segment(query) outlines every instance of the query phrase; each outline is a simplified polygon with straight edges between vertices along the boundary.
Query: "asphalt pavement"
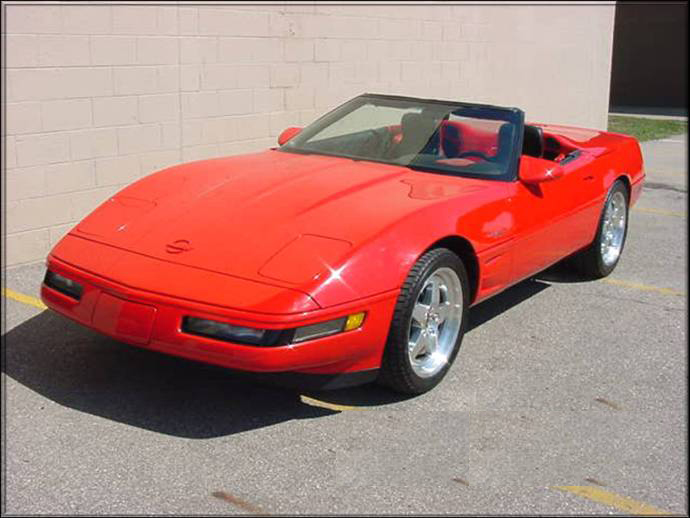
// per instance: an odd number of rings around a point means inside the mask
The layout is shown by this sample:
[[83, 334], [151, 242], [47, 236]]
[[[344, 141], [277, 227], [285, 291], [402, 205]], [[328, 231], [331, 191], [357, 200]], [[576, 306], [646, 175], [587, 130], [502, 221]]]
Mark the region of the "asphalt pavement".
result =
[[452, 371], [436, 389], [420, 397], [404, 398], [372, 385], [329, 392], [305, 392], [257, 384], [229, 372], [123, 345], [83, 328], [35, 305], [44, 269], [40, 263], [6, 270], [3, 382], [4, 411], [3, 514], [328, 514], [593, 514], [653, 512], [687, 513], [687, 135], [643, 144], [648, 184], [637, 207], [631, 213], [627, 245], [617, 269], [606, 281], [586, 282], [556, 267], [471, 310], [471, 325]]

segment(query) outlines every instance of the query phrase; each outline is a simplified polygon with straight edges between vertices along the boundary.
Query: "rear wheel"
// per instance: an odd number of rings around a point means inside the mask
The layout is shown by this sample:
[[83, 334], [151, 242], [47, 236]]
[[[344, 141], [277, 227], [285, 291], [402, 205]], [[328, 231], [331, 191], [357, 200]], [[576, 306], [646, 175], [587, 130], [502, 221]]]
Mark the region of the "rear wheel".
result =
[[466, 270], [460, 258], [448, 249], [440, 248], [429, 251], [420, 258], [410, 271], [398, 297], [380, 371], [379, 382], [397, 391], [412, 394], [419, 394], [429, 390], [438, 384], [448, 371], [458, 352], [466, 326], [469, 289]]
[[608, 276], [615, 268], [622, 252], [627, 234], [628, 220], [628, 207], [629, 199], [626, 187], [621, 180], [617, 180], [609, 190], [594, 241], [588, 248], [578, 253], [572, 260], [576, 268], [584, 275], [589, 278], [600, 278]]

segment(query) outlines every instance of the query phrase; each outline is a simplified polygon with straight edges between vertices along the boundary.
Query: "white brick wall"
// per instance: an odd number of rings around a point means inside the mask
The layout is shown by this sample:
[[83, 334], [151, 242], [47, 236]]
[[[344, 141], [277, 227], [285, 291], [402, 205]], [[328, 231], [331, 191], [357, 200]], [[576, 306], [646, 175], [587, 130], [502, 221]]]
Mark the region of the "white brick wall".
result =
[[604, 128], [607, 115], [614, 5], [509, 6], [432, 4], [412, 5], [297, 5], [286, 2], [279, 5], [154, 5], [83, 4], [79, 5], [3, 4], [6, 27], [4, 38], [6, 90], [2, 108], [6, 118], [3, 130], [7, 265], [41, 261], [58, 239], [94, 207], [124, 185], [148, 173], [179, 162], [262, 149], [274, 145], [277, 134], [287, 126], [307, 124], [323, 112], [359, 93], [370, 92], [413, 95], [521, 106], [530, 120]]

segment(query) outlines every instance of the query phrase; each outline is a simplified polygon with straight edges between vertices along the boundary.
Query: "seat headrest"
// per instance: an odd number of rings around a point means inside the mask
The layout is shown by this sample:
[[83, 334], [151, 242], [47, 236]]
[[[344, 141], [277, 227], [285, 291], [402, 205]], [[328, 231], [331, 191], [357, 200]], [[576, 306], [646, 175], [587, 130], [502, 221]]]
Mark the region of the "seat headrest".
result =
[[522, 153], [531, 156], [539, 158], [543, 157], [544, 147], [543, 129], [541, 127], [529, 125], [524, 125], [523, 148]]
[[402, 116], [401, 123], [401, 128], [403, 132], [412, 128], [419, 126], [421, 119], [421, 114], [417, 113], [406, 113]]
[[501, 161], [506, 161], [510, 155], [512, 148], [515, 126], [511, 123], [503, 123], [499, 129], [497, 139], [497, 144], [498, 150], [496, 154], [496, 160]]
[[408, 153], [419, 153], [423, 151], [429, 143], [435, 133], [437, 123], [433, 118], [417, 113], [408, 113], [403, 115], [401, 122], [402, 134], [401, 149]]

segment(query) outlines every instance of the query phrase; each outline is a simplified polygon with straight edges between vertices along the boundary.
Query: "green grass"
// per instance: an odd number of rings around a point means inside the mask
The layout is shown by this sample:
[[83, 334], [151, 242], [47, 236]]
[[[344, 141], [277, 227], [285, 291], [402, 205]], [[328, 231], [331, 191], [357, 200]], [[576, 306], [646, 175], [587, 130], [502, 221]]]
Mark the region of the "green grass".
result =
[[609, 116], [608, 121], [608, 131], [630, 135], [635, 137], [640, 141], [644, 141], [660, 139], [673, 135], [687, 132], [687, 121], [670, 120], [650, 119], [638, 117], [616, 116]]

